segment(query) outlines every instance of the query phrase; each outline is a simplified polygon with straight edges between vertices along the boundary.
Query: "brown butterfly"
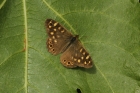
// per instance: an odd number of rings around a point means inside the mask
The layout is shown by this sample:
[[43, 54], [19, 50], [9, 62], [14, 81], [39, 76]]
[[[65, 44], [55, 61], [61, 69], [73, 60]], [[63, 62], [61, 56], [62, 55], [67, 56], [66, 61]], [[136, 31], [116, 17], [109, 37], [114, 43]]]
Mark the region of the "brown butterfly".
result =
[[47, 29], [47, 33], [49, 37], [47, 40], [47, 46], [48, 50], [51, 54], [56, 55], [62, 53], [61, 57], [60, 58], [61, 62], [65, 67], [70, 68], [74, 68], [78, 66], [81, 67], [87, 68], [91, 68], [93, 65], [92, 60], [89, 54], [83, 47], [79, 39], [78, 40], [78, 35], [73, 35], [57, 22], [56, 21], [51, 19], [47, 19], [45, 23]]

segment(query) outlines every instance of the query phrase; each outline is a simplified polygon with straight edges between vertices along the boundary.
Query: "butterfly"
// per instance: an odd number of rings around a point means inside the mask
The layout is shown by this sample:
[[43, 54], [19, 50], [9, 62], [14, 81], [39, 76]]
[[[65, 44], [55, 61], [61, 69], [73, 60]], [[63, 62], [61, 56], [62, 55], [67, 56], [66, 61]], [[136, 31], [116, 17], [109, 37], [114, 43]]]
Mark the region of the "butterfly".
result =
[[60, 53], [62, 54], [60, 58], [61, 63], [66, 67], [69, 68], [82, 67], [87, 68], [91, 68], [93, 66], [93, 62], [88, 52], [87, 52], [78, 38], [78, 35], [73, 35], [61, 25], [56, 21], [51, 19], [47, 19], [45, 22], [45, 25], [47, 30], [48, 38], [46, 43], [47, 45], [48, 50], [51, 54], [56, 55], [60, 54]]

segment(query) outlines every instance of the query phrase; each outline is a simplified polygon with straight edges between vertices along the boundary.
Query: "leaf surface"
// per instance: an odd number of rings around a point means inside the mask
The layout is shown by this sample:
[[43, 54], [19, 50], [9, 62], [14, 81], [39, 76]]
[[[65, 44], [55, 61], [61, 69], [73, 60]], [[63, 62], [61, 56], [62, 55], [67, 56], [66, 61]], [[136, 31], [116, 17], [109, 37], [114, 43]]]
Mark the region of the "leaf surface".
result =
[[[140, 93], [140, 15], [140, 3], [135, 0], [80, 0], [80, 2], [76, 0], [14, 0], [1, 0], [0, 3], [0, 77], [0, 92], [3, 93], [77, 93], [77, 88], [83, 93]], [[46, 45], [46, 41], [48, 37], [45, 26], [45, 20], [49, 18], [53, 19], [57, 21], [75, 35], [78, 34], [80, 39], [84, 46], [90, 54], [94, 62], [94, 67], [90, 69], [79, 68], [73, 69], [68, 69], [62, 66], [60, 62], [60, 55], [54, 56], [50, 54], [47, 50]]]

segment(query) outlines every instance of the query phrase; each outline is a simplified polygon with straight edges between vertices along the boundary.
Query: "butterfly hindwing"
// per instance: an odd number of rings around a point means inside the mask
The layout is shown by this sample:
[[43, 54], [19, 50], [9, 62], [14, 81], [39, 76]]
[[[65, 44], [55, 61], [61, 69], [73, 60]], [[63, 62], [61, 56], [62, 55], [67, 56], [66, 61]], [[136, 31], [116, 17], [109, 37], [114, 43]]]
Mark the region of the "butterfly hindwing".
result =
[[78, 67], [91, 68], [93, 64], [92, 65], [92, 60], [89, 54], [83, 47], [81, 43], [78, 39], [78, 37], [68, 48], [63, 54], [62, 54], [60, 59], [62, 64], [66, 67], [70, 68], [74, 68], [78, 66]]

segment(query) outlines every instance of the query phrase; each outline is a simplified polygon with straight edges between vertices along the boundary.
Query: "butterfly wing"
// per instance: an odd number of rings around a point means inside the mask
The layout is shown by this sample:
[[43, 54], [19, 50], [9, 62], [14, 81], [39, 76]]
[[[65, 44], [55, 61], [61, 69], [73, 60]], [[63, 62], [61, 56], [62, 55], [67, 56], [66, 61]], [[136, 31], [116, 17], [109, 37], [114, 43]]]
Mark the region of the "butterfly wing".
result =
[[63, 52], [60, 59], [62, 64], [66, 67], [70, 68], [74, 68], [78, 66], [81, 67], [87, 68], [91, 68], [93, 65], [92, 59], [91, 58], [89, 54], [83, 47], [81, 43], [78, 39], [78, 37], [68, 48], [64, 53]]
[[47, 41], [47, 45], [48, 51], [54, 55], [56, 55], [62, 52], [63, 52], [70, 42], [70, 41], [73, 36], [70, 32], [69, 32], [57, 22], [51, 19], [47, 19], [45, 23], [46, 24], [47, 32], [47, 33], [49, 37]]

